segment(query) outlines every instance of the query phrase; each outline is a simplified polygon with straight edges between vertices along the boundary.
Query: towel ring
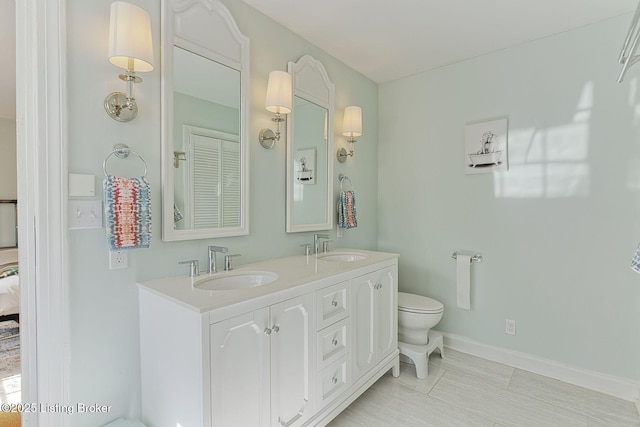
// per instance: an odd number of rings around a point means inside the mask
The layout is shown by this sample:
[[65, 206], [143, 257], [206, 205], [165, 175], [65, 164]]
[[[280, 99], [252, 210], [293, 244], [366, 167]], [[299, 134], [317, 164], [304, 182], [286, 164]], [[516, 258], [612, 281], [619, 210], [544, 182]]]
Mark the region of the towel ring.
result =
[[130, 149], [127, 145], [123, 144], [116, 144], [113, 148], [113, 150], [108, 154], [103, 163], [103, 169], [105, 176], [109, 175], [107, 171], [106, 166], [107, 162], [112, 155], [114, 155], [120, 159], [124, 159], [128, 158], [130, 154], [133, 154], [139, 158], [143, 162], [144, 166], [144, 176], [146, 179], [148, 169], [146, 162], [142, 156], [136, 152]]
[[353, 191], [353, 185], [349, 177], [341, 173], [340, 173], [338, 177], [340, 184], [341, 191], [344, 191], [343, 187], [343, 183], [345, 180], [349, 181], [350, 186]]

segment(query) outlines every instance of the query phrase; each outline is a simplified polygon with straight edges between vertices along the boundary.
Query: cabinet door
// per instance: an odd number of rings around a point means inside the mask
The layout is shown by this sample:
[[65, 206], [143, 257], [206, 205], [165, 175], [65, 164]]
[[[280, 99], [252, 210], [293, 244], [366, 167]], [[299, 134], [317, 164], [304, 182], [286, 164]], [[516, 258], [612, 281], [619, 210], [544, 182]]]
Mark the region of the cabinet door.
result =
[[375, 336], [376, 340], [376, 356], [377, 361], [381, 360], [392, 352], [397, 349], [397, 286], [396, 279], [397, 275], [395, 266], [381, 270], [377, 273], [375, 310], [377, 323]]
[[352, 315], [352, 343], [353, 359], [352, 372], [354, 381], [371, 368], [375, 363], [375, 354], [376, 350], [375, 343], [375, 332], [376, 314], [374, 308], [376, 293], [376, 285], [375, 274], [370, 274], [352, 280], [352, 300], [353, 304]]
[[264, 332], [269, 322], [269, 308], [264, 308], [259, 310], [214, 324], [210, 327], [211, 343], [211, 396], [212, 426], [220, 427], [235, 426], [269, 426], [270, 402], [270, 356], [269, 347], [270, 336]]
[[309, 294], [271, 306], [271, 356], [272, 360], [271, 375], [271, 394], [272, 426], [299, 426], [311, 416], [313, 411], [312, 404], [313, 400], [311, 394], [314, 389], [312, 381], [315, 368], [314, 359], [315, 349], [314, 319], [312, 311], [313, 305], [313, 294]]
[[354, 304], [352, 313], [353, 359], [352, 373], [355, 381], [382, 359], [397, 349], [397, 271], [395, 267], [390, 267], [362, 276], [353, 280], [352, 299]]

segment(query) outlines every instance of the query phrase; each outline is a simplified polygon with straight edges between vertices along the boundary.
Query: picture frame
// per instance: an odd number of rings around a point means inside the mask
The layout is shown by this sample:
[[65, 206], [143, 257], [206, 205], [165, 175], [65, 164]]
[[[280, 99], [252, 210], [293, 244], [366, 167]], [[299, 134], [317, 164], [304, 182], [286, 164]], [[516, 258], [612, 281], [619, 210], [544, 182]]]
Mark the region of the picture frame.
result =
[[303, 185], [312, 185], [316, 183], [316, 148], [311, 148], [309, 149], [301, 149], [296, 151], [294, 158], [294, 174], [296, 182]]
[[499, 118], [499, 119], [470, 123], [466, 124], [465, 131], [464, 163], [466, 174], [472, 174], [491, 173], [508, 170], [508, 118]]

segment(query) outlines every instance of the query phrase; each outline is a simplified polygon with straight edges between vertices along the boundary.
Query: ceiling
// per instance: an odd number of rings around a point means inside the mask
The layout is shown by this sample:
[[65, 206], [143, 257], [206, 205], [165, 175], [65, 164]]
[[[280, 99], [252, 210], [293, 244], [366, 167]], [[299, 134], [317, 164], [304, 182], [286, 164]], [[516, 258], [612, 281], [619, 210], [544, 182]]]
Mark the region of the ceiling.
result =
[[[376, 0], [243, 0], [247, 3], [377, 83], [383, 83], [495, 51], [634, 11], [639, 0]], [[613, 46], [615, 50], [620, 49], [628, 28], [626, 24], [620, 31], [620, 46]]]

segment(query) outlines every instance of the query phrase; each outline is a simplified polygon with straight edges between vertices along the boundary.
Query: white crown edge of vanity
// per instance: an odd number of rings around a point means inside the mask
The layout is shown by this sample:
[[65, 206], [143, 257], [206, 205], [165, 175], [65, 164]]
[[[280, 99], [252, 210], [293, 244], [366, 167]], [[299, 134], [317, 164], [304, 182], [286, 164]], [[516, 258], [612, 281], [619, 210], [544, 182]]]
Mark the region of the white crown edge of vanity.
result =
[[400, 254], [356, 249], [340, 249], [339, 252], [356, 252], [368, 255], [362, 260], [345, 262], [327, 261], [322, 260], [322, 256], [291, 256], [242, 265], [232, 271], [238, 273], [245, 271], [268, 271], [278, 274], [278, 279], [265, 285], [248, 289], [228, 290], [204, 290], [194, 287], [194, 283], [223, 273], [217, 273], [210, 275], [206, 273], [196, 277], [178, 276], [156, 279], [137, 283], [139, 290], [151, 292], [174, 302], [192, 311], [202, 314], [215, 311], [215, 317], [223, 318], [229, 313], [234, 313], [240, 304], [251, 310], [252, 301], [261, 306], [281, 301], [312, 290], [360, 276], [387, 266], [396, 265]]

